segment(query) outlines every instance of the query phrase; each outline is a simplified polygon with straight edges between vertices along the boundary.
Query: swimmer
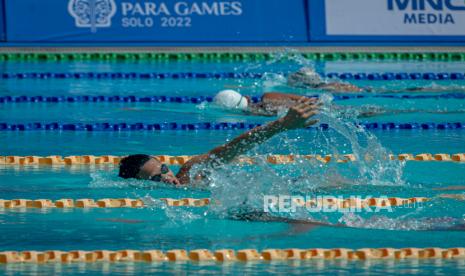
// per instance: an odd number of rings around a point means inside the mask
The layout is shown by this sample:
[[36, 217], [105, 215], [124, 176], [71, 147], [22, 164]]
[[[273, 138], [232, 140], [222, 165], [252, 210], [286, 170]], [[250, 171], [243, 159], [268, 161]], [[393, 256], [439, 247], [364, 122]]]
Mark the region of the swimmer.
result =
[[223, 90], [214, 97], [213, 102], [215, 105], [228, 110], [237, 110], [249, 115], [268, 116], [276, 116], [280, 111], [284, 111], [293, 106], [303, 97], [301, 96], [292, 94], [276, 93], [264, 93], [261, 98], [260, 102], [254, 104], [249, 96], [243, 96], [235, 90]]
[[296, 72], [290, 74], [287, 79], [287, 84], [292, 87], [309, 89], [322, 90], [328, 92], [363, 92], [363, 89], [354, 85], [345, 83], [337, 82], [328, 82], [324, 81], [321, 77], [316, 71], [311, 68], [307, 67], [303, 67]]
[[[213, 100], [214, 104], [225, 109], [232, 110], [237, 110], [249, 115], [273, 117], [285, 112], [289, 108], [296, 104], [298, 100], [302, 98], [302, 96], [288, 93], [272, 92], [267, 92], [263, 94], [259, 102], [255, 103], [252, 102], [251, 97], [242, 95], [236, 91], [232, 90], [225, 90], [218, 93]], [[428, 110], [406, 109], [385, 109], [378, 106], [370, 105], [356, 107], [356, 108], [348, 106], [333, 106], [338, 111], [342, 111], [343, 113], [353, 111], [358, 118], [368, 118], [377, 116], [403, 114], [410, 113], [429, 113], [440, 114], [463, 113], [463, 111], [448, 111]]]
[[[129, 155], [121, 160], [119, 170], [119, 177], [127, 179], [131, 178], [144, 180], [148, 180], [176, 185], [188, 185], [191, 181], [189, 173], [193, 166], [197, 164], [203, 164], [207, 167], [213, 168], [219, 164], [229, 163], [237, 157], [274, 136], [285, 131], [308, 127], [318, 122], [311, 118], [317, 113], [318, 105], [316, 99], [312, 99], [301, 97], [288, 111], [285, 116], [262, 126], [257, 127], [240, 135], [231, 141], [204, 154], [193, 157], [180, 168], [179, 172], [175, 175], [167, 165], [163, 164], [155, 157], [143, 154]], [[202, 172], [194, 177], [196, 181], [203, 180]]]
[[402, 89], [391, 89], [368, 87], [361, 87], [351, 84], [339, 82], [331, 82], [323, 80], [321, 76], [313, 69], [309, 67], [304, 67], [295, 72], [290, 74], [287, 79], [287, 85], [291, 87], [307, 89], [321, 90], [325, 92], [340, 93], [365, 92], [370, 93], [391, 93], [414, 92], [440, 92], [452, 89], [464, 89], [460, 87], [410, 87]]

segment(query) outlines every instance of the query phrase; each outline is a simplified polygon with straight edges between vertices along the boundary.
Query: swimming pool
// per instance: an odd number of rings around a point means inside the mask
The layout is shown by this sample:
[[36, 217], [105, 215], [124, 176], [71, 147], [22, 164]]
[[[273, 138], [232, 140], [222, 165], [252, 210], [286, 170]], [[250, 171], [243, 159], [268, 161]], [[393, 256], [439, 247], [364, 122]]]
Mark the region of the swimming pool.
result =
[[[345, 99], [334, 93], [333, 104], [345, 106], [354, 111], [368, 105], [393, 112], [358, 120], [363, 123], [378, 123], [371, 129], [355, 128], [353, 114], [336, 118], [324, 115], [319, 122], [329, 124], [330, 129], [305, 129], [278, 135], [248, 154], [258, 156], [259, 163], [251, 166], [227, 165], [214, 175], [213, 185], [190, 188], [178, 188], [118, 179], [116, 165], [0, 165], [2, 199], [64, 199], [141, 198], [148, 208], [0, 208], [2, 238], [0, 251], [93, 250], [204, 249], [329, 248], [346, 248], [465, 247], [464, 231], [444, 229], [464, 223], [465, 200], [437, 197], [443, 193], [463, 195], [463, 190], [445, 191], [440, 188], [464, 185], [464, 162], [389, 161], [388, 154], [456, 154], [465, 152], [465, 100], [462, 96], [465, 79], [425, 79], [382, 80], [354, 79], [344, 81], [377, 89], [395, 89], [398, 93], [382, 93], [393, 97], [378, 97], [373, 93], [359, 93]], [[284, 75], [302, 67], [302, 59], [288, 61], [208, 62], [103, 61], [35, 62], [6, 61], [2, 63], [2, 73], [18, 74], [0, 81], [0, 123], [11, 125], [41, 123], [40, 129], [0, 129], [1, 156], [125, 155], [135, 153], [147, 153], [157, 155], [193, 155], [203, 153], [242, 133], [249, 124], [262, 124], [273, 119], [220, 110], [209, 103], [186, 100], [181, 97], [212, 97], [220, 90], [231, 87], [246, 95], [259, 96], [266, 91], [281, 91], [314, 96], [320, 92], [287, 87]], [[25, 264], [17, 263], [0, 266], [2, 273], [111, 273], [178, 272], [231, 273], [366, 272], [370, 269], [379, 273], [465, 273], [464, 259], [450, 260], [373, 260], [369, 261], [317, 260], [263, 263], [159, 263]], [[342, 223], [349, 227], [323, 226], [309, 228], [281, 222], [252, 222], [231, 220], [227, 216], [229, 210], [246, 200], [260, 207], [264, 195], [313, 196], [317, 195], [395, 197], [425, 197], [431, 200], [410, 208], [402, 206], [378, 213], [310, 213], [276, 214], [286, 217], [314, 219], [334, 224]], [[320, 73], [419, 74], [460, 73], [465, 62], [415, 61], [322, 61], [312, 64]], [[374, 157], [375, 161], [339, 163], [304, 160], [290, 164], [269, 164], [259, 157], [268, 154], [351, 154]], [[159, 198], [210, 198], [222, 206], [194, 207], [166, 207]], [[180, 127], [146, 128], [99, 129], [91, 132], [85, 125], [108, 124], [159, 124], [173, 121]], [[193, 125], [206, 122], [211, 124], [230, 123], [216, 129], [183, 129], [182, 124]], [[139, 101], [125, 100], [113, 96], [160, 97], [155, 100]], [[436, 92], [407, 92], [407, 88], [417, 86], [436, 88]], [[204, 77], [174, 77], [173, 73], [209, 73]], [[138, 75], [151, 72], [172, 74], [162, 78]], [[388, 123], [413, 125], [418, 127], [382, 128]], [[245, 73], [259, 74], [218, 77], [214, 73]], [[59, 75], [89, 72], [110, 74], [89, 76]], [[61, 130], [63, 124], [81, 124], [82, 128]], [[135, 73], [136, 77], [123, 77], [112, 73]], [[48, 100], [33, 100], [32, 96], [53, 97]], [[81, 96], [106, 96], [92, 101]], [[56, 121], [61, 127], [44, 127]], [[28, 100], [13, 100], [24, 95]], [[165, 101], [161, 96], [173, 97]]]

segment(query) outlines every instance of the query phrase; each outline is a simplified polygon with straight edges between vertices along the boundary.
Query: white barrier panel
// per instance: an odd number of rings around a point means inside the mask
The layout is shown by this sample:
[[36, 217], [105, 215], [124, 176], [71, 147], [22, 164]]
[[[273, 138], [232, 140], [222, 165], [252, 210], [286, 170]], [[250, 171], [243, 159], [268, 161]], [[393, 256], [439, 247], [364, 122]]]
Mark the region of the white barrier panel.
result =
[[386, 35], [405, 36], [413, 35], [417, 36], [456, 36], [465, 35], [465, 0], [349, 0], [326, 0], [324, 4], [326, 24], [326, 35], [357, 35], [380, 36]]

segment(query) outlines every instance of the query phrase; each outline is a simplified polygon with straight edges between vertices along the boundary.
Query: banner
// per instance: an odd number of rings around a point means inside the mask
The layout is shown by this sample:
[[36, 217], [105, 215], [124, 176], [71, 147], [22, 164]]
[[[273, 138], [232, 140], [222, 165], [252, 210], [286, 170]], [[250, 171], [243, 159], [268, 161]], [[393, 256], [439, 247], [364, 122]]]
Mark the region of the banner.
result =
[[280, 0], [234, 0], [230, 1], [200, 0], [187, 0], [183, 1], [167, 0], [67, 0], [6, 0], [7, 37], [9, 42], [168, 42], [307, 42], [308, 36], [305, 0], [284, 1]]
[[459, 36], [465, 36], [465, 0], [459, 0], [342, 0], [310, 0], [311, 31], [312, 38], [319, 40], [355, 40], [422, 41], [428, 40], [432, 41], [441, 39], [450, 40], [465, 40]]

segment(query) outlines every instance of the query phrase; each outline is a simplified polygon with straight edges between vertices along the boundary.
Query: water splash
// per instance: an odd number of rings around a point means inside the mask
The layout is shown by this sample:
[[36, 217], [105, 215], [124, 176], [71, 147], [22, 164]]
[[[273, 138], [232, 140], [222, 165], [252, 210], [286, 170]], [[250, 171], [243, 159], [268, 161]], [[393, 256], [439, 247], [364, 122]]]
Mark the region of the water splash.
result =
[[[191, 172], [193, 176], [202, 170], [208, 170], [208, 181], [212, 199], [220, 204], [212, 206], [211, 212], [222, 217], [228, 217], [232, 211], [244, 208], [248, 210], [263, 210], [263, 199], [265, 195], [314, 195], [320, 189], [350, 187], [354, 185], [391, 186], [405, 184], [402, 179], [403, 163], [392, 161], [388, 158], [390, 152], [379, 143], [375, 136], [356, 124], [356, 112], [341, 112], [334, 106], [330, 95], [323, 95], [321, 99], [324, 105], [318, 117], [321, 123], [327, 123], [333, 131], [316, 130], [312, 132], [305, 130], [282, 134], [271, 141], [257, 147], [246, 155], [253, 155], [257, 163], [253, 165], [234, 163], [217, 166], [213, 169], [200, 165], [195, 167]], [[293, 154], [328, 154], [339, 155], [340, 147], [346, 147], [354, 154], [359, 161], [341, 165], [334, 162], [324, 164], [314, 159], [297, 158], [295, 163], [282, 166], [269, 164], [262, 153], [276, 153], [276, 150]], [[327, 220], [324, 214], [319, 213], [307, 214], [302, 213], [293, 215], [316, 221], [323, 221]]]
[[[255, 86], [260, 86], [264, 91], [268, 91], [276, 89], [287, 90], [292, 89], [293, 92], [300, 91], [298, 92], [304, 94], [308, 91], [314, 92], [322, 92], [322, 90], [307, 88], [288, 87], [286, 75], [290, 73], [295, 72], [304, 67], [312, 68], [322, 76], [325, 71], [325, 64], [332, 61], [322, 61], [318, 62], [305, 58], [298, 50], [292, 49], [284, 49], [272, 54], [271, 59], [263, 63], [247, 64], [245, 68], [239, 68], [248, 71], [254, 72], [258, 70], [265, 70], [266, 72], [260, 81], [255, 82]], [[450, 91], [461, 93], [465, 91], [465, 85], [459, 84], [455, 81], [445, 82], [441, 81], [440, 83], [432, 81], [422, 80], [403, 80], [392, 82], [379, 82], [347, 81], [337, 78], [333, 78], [321, 77], [323, 83], [360, 84], [362, 88], [370, 92], [382, 93], [427, 92], [433, 93], [452, 92]], [[337, 94], [337, 91], [331, 92]]]
[[199, 220], [203, 217], [201, 214], [197, 214], [192, 211], [192, 210], [181, 208], [165, 208], [165, 214], [170, 222], [175, 225], [182, 225], [190, 223], [195, 220]]
[[[347, 139], [353, 153], [358, 161], [356, 163], [359, 174], [358, 178], [359, 184], [372, 185], [404, 185], [405, 183], [402, 179], [402, 174], [405, 164], [401, 162], [390, 160], [388, 157], [391, 153], [379, 143], [376, 137], [358, 124], [356, 117], [360, 114], [356, 111], [352, 112], [345, 112], [335, 109], [335, 105], [332, 104], [333, 97], [329, 94], [325, 94], [320, 97], [323, 107], [318, 115], [319, 122], [327, 124], [339, 134]], [[331, 148], [332, 154], [339, 154], [337, 145], [332, 137], [327, 137], [325, 148]], [[342, 119], [341, 114], [344, 116]]]
[[[191, 208], [178, 208], [168, 207], [160, 198], [168, 197], [181, 198], [190, 196], [185, 196], [187, 187], [183, 186], [176, 187], [172, 185], [168, 184], [150, 181], [145, 181], [133, 179], [122, 179], [116, 176], [114, 169], [109, 171], [104, 171], [92, 172], [90, 175], [92, 179], [89, 185], [91, 188], [104, 189], [121, 189], [126, 195], [122, 197], [136, 198], [141, 199], [144, 203], [145, 208], [155, 211], [162, 210], [168, 222], [167, 227], [173, 227], [190, 223], [191, 222], [202, 218], [206, 215], [197, 212]], [[205, 197], [203, 196], [193, 195], [193, 197]], [[196, 189], [197, 191], [201, 191], [201, 187]], [[174, 193], [179, 193], [182, 195], [174, 195]]]
[[275, 66], [277, 62], [278, 63], [281, 62], [285, 62], [293, 64], [294, 66], [303, 67], [307, 67], [314, 68], [315, 66], [315, 62], [309, 59], [305, 58], [302, 54], [302, 53], [295, 49], [287, 48], [280, 51], [278, 51], [272, 54], [272, 58], [268, 61], [267, 61], [266, 65], [271, 65]]
[[285, 86], [287, 82], [287, 79], [283, 74], [279, 73], [264, 73], [260, 80], [260, 85], [263, 89], [264, 92], [277, 90], [280, 86]]
[[393, 218], [385, 216], [372, 216], [368, 218], [362, 218], [361, 216], [354, 213], [346, 213], [340, 220], [340, 222], [347, 226], [357, 228], [377, 229], [394, 230], [423, 231], [434, 230], [438, 231], [453, 230], [465, 230], [465, 219], [461, 219], [452, 217], [424, 217], [416, 218], [407, 216], [409, 215]]
[[91, 179], [89, 187], [94, 188], [115, 188], [120, 189], [129, 188], [132, 190], [155, 190], [160, 189], [167, 188], [167, 184], [150, 181], [143, 181], [135, 179], [127, 179], [119, 178], [114, 170], [110, 170], [106, 171], [95, 171], [90, 174]]

